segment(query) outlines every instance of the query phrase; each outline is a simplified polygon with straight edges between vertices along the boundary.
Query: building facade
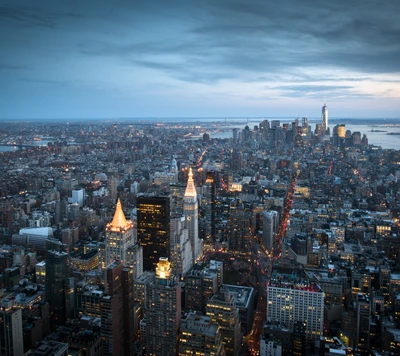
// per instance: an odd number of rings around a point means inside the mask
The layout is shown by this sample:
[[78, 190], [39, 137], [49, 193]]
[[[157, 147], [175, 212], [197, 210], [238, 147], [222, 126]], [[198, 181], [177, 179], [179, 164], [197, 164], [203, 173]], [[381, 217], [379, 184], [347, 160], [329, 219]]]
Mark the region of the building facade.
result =
[[0, 312], [0, 355], [9, 356], [20, 356], [24, 355], [24, 349], [22, 319], [22, 309], [7, 308], [2, 305], [2, 309]]
[[329, 132], [328, 121], [328, 108], [324, 102], [324, 106], [322, 108], [321, 118], [322, 122], [322, 129], [324, 134], [327, 134]]
[[274, 245], [274, 240], [275, 236], [278, 231], [279, 223], [279, 216], [277, 212], [278, 211], [266, 211], [268, 210], [264, 211], [262, 215], [263, 223], [263, 231], [262, 240], [265, 247], [270, 251], [271, 251]]
[[167, 258], [160, 258], [159, 262], [156, 269], [156, 275], [153, 281], [147, 286], [146, 293], [145, 307], [146, 311], [145, 318], [142, 323], [143, 337], [148, 355], [167, 356], [175, 356], [177, 350], [178, 334], [181, 318], [181, 285], [171, 273], [171, 265]]
[[267, 288], [267, 321], [278, 322], [292, 329], [297, 321], [305, 322], [305, 332], [307, 339], [318, 340], [323, 334], [324, 298], [325, 294], [321, 290], [315, 283], [303, 284], [287, 283], [283, 283], [270, 284]]
[[234, 302], [234, 298], [229, 291], [222, 291], [217, 293], [207, 302], [206, 311], [206, 315], [210, 317], [213, 322], [218, 324], [221, 328], [222, 337], [225, 350], [227, 356], [239, 356], [242, 339], [242, 335], [240, 329], [241, 328], [238, 310]]
[[188, 230], [185, 226], [185, 217], [179, 214], [175, 214], [171, 216], [170, 227], [170, 259], [172, 271], [174, 275], [179, 276], [184, 276], [192, 266], [192, 251], [191, 244], [189, 238], [189, 234]]
[[184, 197], [184, 214], [186, 218], [186, 225], [188, 229], [189, 233], [189, 239], [191, 243], [192, 249], [192, 256], [193, 264], [201, 257], [202, 253], [202, 240], [199, 239], [198, 213], [198, 209], [197, 194], [195, 185], [194, 185], [192, 169], [190, 167], [188, 181]]
[[[123, 265], [129, 266], [130, 265], [135, 265], [137, 270], [142, 270], [142, 265], [135, 262], [140, 259], [141, 253], [139, 246], [137, 246], [139, 249], [132, 249], [137, 243], [137, 231], [132, 221], [126, 219], [122, 209], [122, 205], [119, 199], [118, 199], [115, 212], [113, 219], [106, 227], [105, 261], [104, 267], [106, 267], [114, 261], [121, 261]], [[128, 254], [129, 249], [133, 250], [137, 253]]]
[[225, 352], [222, 340], [221, 328], [215, 323], [213, 323], [210, 317], [196, 314], [196, 312], [189, 312], [184, 318], [181, 323], [179, 343], [179, 356], [194, 355], [210, 356], [213, 355], [224, 356]]
[[46, 275], [45, 279], [46, 283], [46, 300], [49, 304], [50, 308], [50, 322], [51, 328], [53, 331], [56, 327], [64, 325], [66, 320], [66, 301], [67, 297], [66, 290], [66, 281], [70, 271], [69, 262], [69, 257], [67, 253], [54, 250], [50, 250], [46, 252]]
[[137, 216], [138, 240], [143, 249], [143, 270], [155, 271], [158, 262], [160, 257], [169, 257], [170, 237], [170, 196], [139, 196], [137, 199]]

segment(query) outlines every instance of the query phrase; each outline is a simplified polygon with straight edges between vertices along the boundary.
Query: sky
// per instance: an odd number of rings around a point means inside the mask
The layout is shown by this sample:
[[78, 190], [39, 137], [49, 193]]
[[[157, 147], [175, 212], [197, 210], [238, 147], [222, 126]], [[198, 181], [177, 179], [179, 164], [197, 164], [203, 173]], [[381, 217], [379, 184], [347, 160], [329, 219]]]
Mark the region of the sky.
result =
[[327, 103], [330, 117], [347, 117], [400, 118], [400, 1], [396, 0], [235, 0], [71, 0], [65, 1], [43, 0], [0, 0], [0, 119], [26, 119], [37, 118], [54, 119], [176, 117], [320, 117], [322, 104]]

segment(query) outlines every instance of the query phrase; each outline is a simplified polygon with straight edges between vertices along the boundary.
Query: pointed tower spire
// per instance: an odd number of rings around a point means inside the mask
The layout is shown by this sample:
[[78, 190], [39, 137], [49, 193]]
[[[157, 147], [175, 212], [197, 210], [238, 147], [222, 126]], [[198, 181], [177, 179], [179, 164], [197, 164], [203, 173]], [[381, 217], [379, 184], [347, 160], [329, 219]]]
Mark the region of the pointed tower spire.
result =
[[192, 197], [196, 198], [197, 196], [196, 189], [194, 184], [193, 177], [192, 168], [190, 168], [189, 171], [188, 180], [186, 189], [184, 197]]
[[118, 228], [123, 228], [127, 226], [128, 224], [122, 209], [122, 205], [119, 198], [118, 199], [115, 212], [113, 219], [111, 223], [111, 227]]

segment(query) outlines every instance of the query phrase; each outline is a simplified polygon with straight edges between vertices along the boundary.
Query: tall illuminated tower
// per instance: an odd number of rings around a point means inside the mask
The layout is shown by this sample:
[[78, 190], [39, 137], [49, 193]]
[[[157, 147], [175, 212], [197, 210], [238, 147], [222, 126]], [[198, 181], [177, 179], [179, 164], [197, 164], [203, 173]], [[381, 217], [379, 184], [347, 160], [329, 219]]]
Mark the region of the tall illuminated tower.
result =
[[125, 218], [120, 200], [118, 199], [115, 212], [113, 219], [111, 223], [107, 224], [106, 229], [106, 246], [105, 267], [106, 267], [115, 260], [122, 261], [123, 265], [127, 265], [127, 252], [128, 248], [134, 244], [134, 229], [133, 222]]
[[322, 122], [322, 128], [325, 135], [328, 131], [328, 109], [326, 105], [326, 103], [324, 103], [324, 106], [322, 108], [322, 116], [321, 114]]
[[189, 238], [192, 248], [192, 258], [194, 264], [202, 253], [202, 242], [199, 238], [198, 221], [198, 206], [196, 188], [194, 184], [193, 177], [192, 169], [190, 167], [188, 181], [184, 197], [184, 215], [186, 218], [187, 227], [189, 232]]
[[215, 181], [216, 179], [215, 172], [211, 171], [212, 172], [207, 172], [207, 178], [205, 183], [203, 186], [203, 196], [202, 205], [205, 211], [204, 212], [205, 218], [204, 220], [205, 224], [204, 228], [205, 234], [205, 238], [208, 243], [211, 243], [215, 241], [215, 206], [216, 186]]
[[143, 337], [147, 351], [147, 355], [156, 356], [175, 356], [178, 339], [178, 334], [181, 317], [181, 284], [171, 272], [171, 265], [167, 258], [161, 257], [160, 258], [156, 268], [156, 274], [154, 280], [146, 287], [146, 299], [145, 303], [146, 311], [143, 328]]

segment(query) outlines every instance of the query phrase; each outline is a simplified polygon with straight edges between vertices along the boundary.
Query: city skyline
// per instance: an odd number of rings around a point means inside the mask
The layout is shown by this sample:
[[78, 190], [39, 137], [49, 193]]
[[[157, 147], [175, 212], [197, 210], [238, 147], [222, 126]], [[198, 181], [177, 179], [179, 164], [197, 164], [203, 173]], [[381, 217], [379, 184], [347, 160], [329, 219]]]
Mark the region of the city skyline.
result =
[[22, 0], [17, 2], [3, 1], [0, 7], [0, 29], [5, 34], [0, 41], [3, 56], [0, 62], [0, 119], [41, 119], [152, 117], [319, 117], [324, 101], [330, 109], [330, 117], [353, 117], [398, 118], [400, 103], [400, 63], [399, 28], [396, 19], [400, 4], [392, 1], [380, 3], [355, 0], [341, 3], [306, 1], [281, 4], [256, 0], [250, 2], [174, 1], [167, 3], [155, 0], [144, 2], [117, 1], [111, 4], [103, 0], [61, 3], [43, 0], [34, 3]]
[[[325, 130], [330, 116], [324, 106], [319, 122], [314, 125], [305, 117], [288, 122], [264, 119], [253, 127], [227, 124], [154, 122], [142, 124], [103, 122], [4, 122], [0, 138], [1, 144], [10, 149], [0, 153], [0, 297], [0, 353], [11, 356], [61, 354], [182, 356], [192, 354], [228, 356], [335, 355], [380, 353], [399, 354], [400, 314], [400, 178], [399, 124], [379, 125], [367, 131], [368, 125], [337, 124]], [[375, 134], [386, 142], [392, 139], [395, 146], [387, 149], [370, 142]]]

